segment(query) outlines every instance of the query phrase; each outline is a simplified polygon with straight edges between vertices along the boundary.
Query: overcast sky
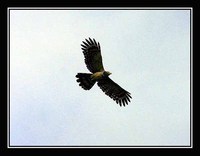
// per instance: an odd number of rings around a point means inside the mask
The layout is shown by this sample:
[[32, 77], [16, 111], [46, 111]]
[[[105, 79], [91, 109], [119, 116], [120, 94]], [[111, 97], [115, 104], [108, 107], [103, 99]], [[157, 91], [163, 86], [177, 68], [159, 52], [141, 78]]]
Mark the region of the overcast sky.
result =
[[[178, 145], [190, 145], [190, 139], [190, 19], [190, 14], [189, 10], [10, 10], [10, 131], [10, 141], [11, 145], [44, 145], [65, 145], [130, 145], [134, 146], [167, 145], [171, 146]], [[130, 104], [125, 107], [121, 107], [103, 93], [96, 84], [90, 91], [86, 91], [81, 88], [76, 81], [75, 75], [79, 72], [89, 72], [85, 66], [84, 59], [80, 44], [84, 39], [89, 37], [94, 38], [101, 44], [104, 68], [113, 74], [109, 76], [122, 87], [131, 93], [133, 98]]]

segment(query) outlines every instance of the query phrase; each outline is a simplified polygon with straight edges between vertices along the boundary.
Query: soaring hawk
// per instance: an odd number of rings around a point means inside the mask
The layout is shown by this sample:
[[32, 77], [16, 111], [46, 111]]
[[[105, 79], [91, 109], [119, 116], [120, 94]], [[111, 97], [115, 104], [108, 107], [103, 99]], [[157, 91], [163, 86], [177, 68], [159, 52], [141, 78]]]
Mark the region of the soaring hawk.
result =
[[83, 44], [81, 44], [83, 52], [85, 59], [85, 63], [88, 69], [91, 73], [79, 73], [75, 76], [78, 78], [77, 81], [82, 88], [86, 90], [90, 90], [97, 81], [98, 86], [102, 89], [103, 92], [111, 98], [118, 104], [119, 104], [121, 107], [123, 103], [123, 107], [124, 106], [130, 102], [130, 98], [132, 98], [129, 92], [120, 87], [120, 86], [109, 78], [110, 73], [111, 74], [109, 71], [105, 71], [103, 66], [101, 52], [100, 46], [99, 42], [97, 43], [94, 38], [93, 40], [90, 38], [83, 41]]

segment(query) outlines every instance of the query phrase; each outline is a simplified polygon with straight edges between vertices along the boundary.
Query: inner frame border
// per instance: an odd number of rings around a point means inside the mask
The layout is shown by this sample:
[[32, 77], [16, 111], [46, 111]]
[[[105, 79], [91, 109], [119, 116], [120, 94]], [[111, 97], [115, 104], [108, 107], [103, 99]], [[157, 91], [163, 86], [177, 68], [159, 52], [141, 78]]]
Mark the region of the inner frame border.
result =
[[[7, 148], [193, 148], [193, 8], [191, 7], [7, 7], [7, 76], [8, 80], [7, 85]], [[175, 145], [174, 146], [166, 145], [136, 145], [130, 146], [132, 145], [125, 146], [127, 145], [106, 145], [108, 146], [97, 145], [91, 146], [93, 145], [69, 145], [71, 146], [64, 145], [58, 146], [60, 145], [45, 145], [38, 146], [30, 145], [10, 145], [10, 10], [45, 10], [57, 10], [55, 11], [64, 10], [156, 10], [186, 10], [190, 11], [190, 145], [179, 145], [181, 146]]]

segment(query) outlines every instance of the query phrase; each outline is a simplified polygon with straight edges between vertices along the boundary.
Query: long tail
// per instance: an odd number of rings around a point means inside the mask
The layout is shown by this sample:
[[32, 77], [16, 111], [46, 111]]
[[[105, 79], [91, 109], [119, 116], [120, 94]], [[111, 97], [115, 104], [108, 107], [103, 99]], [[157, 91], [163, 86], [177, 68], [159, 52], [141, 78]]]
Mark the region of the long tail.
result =
[[86, 90], [90, 90], [92, 88], [96, 81], [92, 80], [91, 79], [91, 75], [93, 74], [85, 73], [79, 73], [75, 76], [78, 78], [77, 81], [82, 88]]

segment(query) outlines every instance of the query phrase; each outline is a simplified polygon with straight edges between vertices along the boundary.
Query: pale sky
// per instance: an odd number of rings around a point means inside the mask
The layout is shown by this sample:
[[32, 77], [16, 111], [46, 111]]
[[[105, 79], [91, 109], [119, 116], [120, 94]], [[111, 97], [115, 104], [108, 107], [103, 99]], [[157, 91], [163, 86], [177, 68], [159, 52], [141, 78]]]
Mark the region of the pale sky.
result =
[[[98, 145], [106, 146], [110, 145], [149, 146], [185, 146], [190, 145], [190, 10], [184, 10], [10, 10], [10, 17], [10, 137], [10, 145], [17, 146], [29, 145], [34, 146], [70, 146], [87, 145], [91, 146]], [[79, 72], [89, 72], [86, 67], [80, 44], [88, 36], [100, 42], [104, 68], [112, 73], [110, 78], [132, 94], [133, 100], [125, 107], [121, 107], [103, 93], [101, 89], [96, 85], [89, 91], [83, 90], [76, 81], [75, 75]]]

